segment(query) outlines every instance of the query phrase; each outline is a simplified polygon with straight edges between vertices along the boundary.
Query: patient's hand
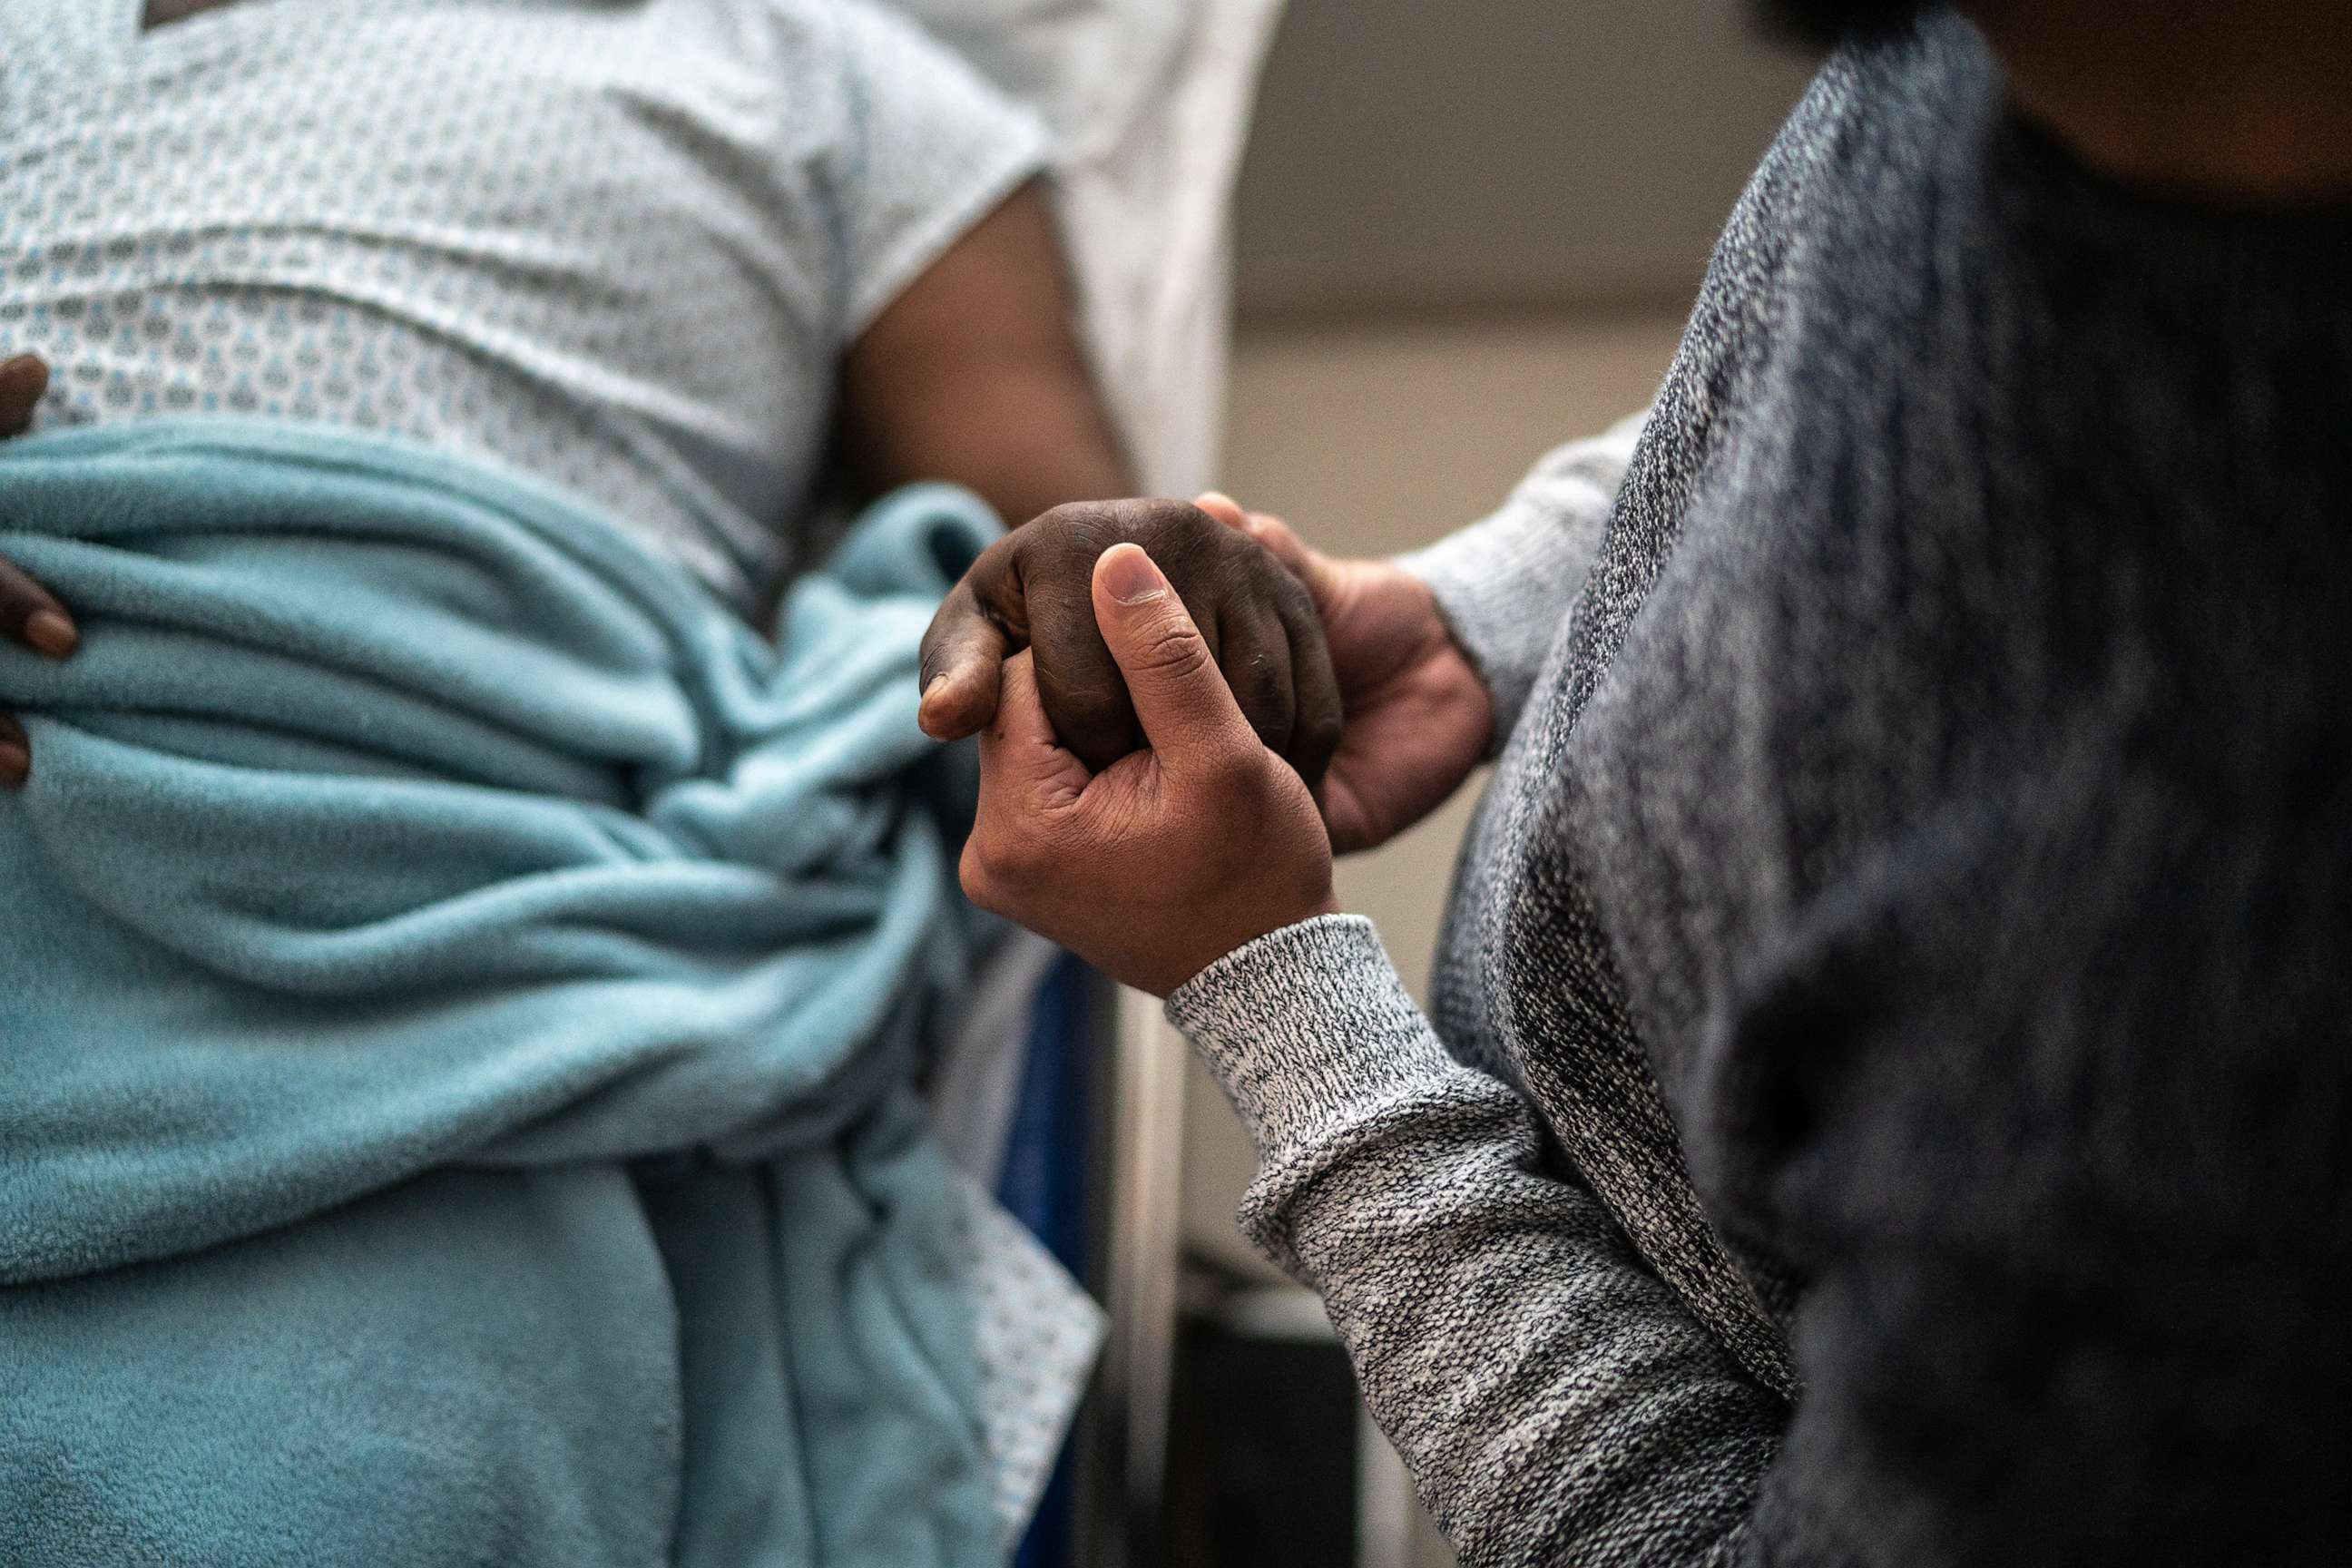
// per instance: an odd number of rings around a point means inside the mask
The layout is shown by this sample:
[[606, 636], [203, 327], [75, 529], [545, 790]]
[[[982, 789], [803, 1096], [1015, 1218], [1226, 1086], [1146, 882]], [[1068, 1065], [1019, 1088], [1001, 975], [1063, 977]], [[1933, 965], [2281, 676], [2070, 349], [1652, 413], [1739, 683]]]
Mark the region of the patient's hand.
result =
[[[49, 657], [63, 658], [72, 651], [79, 638], [70, 617], [55, 599], [7, 560], [0, 557], [0, 634]], [[34, 411], [47, 388], [47, 366], [36, 356], [21, 355], [0, 362], [0, 439], [17, 435], [28, 426]], [[30, 761], [29, 739], [12, 714], [0, 710], [0, 786], [19, 787], [28, 775]]]
[[1428, 816], [1462, 784], [1487, 751], [1496, 727], [1493, 700], [1485, 680], [1454, 638], [1430, 587], [1393, 561], [1335, 559], [1312, 549], [1279, 519], [1245, 511], [1228, 497], [1213, 493], [1200, 498], [1202, 508], [1281, 560], [1308, 589], [1327, 635], [1346, 717], [1339, 742], [1317, 796], [1335, 852], [1344, 854], [1378, 846]]
[[1187, 502], [1166, 500], [1123, 500], [1062, 505], [1008, 534], [972, 565], [939, 611], [922, 643], [922, 728], [940, 741], [960, 739], [982, 730], [997, 711], [1001, 667], [1012, 654], [1029, 647], [1043, 709], [1062, 745], [1097, 773], [1141, 746], [1144, 739], [1127, 687], [1097, 625], [1091, 593], [1097, 560], [1115, 543], [1140, 544], [1176, 589], [1254, 731], [1311, 786], [1318, 783], [1339, 741], [1342, 714], [1338, 687], [1316, 605], [1297, 576], [1255, 541]]

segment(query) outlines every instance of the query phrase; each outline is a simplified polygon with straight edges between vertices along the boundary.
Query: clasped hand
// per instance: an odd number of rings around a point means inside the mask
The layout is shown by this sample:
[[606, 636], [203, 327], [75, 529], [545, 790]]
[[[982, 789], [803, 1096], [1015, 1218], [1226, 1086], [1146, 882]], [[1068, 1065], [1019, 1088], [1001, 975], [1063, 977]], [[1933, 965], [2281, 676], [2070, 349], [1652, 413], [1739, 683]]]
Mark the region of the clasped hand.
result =
[[[983, 558], [940, 611], [926, 641], [924, 727], [941, 740], [981, 731], [982, 769], [981, 808], [961, 868], [973, 901], [1046, 934], [1124, 982], [1162, 996], [1234, 948], [1290, 923], [1333, 910], [1332, 852], [1375, 845], [1424, 816], [1466, 776], [1492, 739], [1493, 709], [1484, 683], [1449, 636], [1427, 587], [1389, 563], [1332, 561], [1307, 548], [1286, 526], [1210, 495], [1196, 508], [1164, 502], [1059, 509], [1014, 533], [1026, 571]], [[1204, 626], [1280, 626], [1289, 689], [1223, 638], [1223, 658]], [[1188, 588], [1162, 571], [1154, 555], [1175, 549], [1226, 563]], [[1151, 523], [1153, 548], [1126, 538], [1103, 549], [1103, 531], [1130, 530], [1139, 517]], [[1099, 652], [1074, 680], [1068, 651]]]

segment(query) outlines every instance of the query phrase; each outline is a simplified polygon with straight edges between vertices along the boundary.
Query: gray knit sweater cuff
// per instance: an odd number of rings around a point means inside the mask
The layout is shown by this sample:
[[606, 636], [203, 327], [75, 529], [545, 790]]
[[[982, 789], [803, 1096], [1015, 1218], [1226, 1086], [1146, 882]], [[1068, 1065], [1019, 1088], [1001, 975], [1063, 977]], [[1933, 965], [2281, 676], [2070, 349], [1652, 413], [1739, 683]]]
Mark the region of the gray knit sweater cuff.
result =
[[1616, 493], [1646, 416], [1640, 414], [1600, 436], [1561, 447], [1540, 460], [1497, 512], [1425, 548], [1397, 558], [1397, 563], [1429, 584], [1454, 637], [1487, 681], [1495, 704], [1497, 750], [1525, 709], [1538, 673], [1596, 555]]
[[1396, 973], [1371, 921], [1358, 916], [1328, 915], [1291, 925], [1250, 942], [1211, 965], [1167, 998], [1166, 1016], [1192, 1042], [1227, 1092], [1265, 1157], [1311, 1142], [1323, 1131], [1360, 1120], [1366, 1111], [1455, 1069]]

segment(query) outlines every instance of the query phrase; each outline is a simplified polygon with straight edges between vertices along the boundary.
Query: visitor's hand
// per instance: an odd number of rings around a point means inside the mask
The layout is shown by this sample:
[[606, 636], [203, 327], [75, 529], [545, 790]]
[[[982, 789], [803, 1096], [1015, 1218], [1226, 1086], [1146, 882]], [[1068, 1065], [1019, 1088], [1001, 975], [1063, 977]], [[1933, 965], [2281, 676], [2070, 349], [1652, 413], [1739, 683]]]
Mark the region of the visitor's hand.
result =
[[1272, 931], [1333, 910], [1330, 847], [1309, 791], [1297, 773], [1266, 749], [1242, 710], [1192, 617], [1143, 549], [1122, 543], [1101, 554], [1088, 576], [1089, 607], [1150, 746], [1095, 773], [1060, 742], [1048, 721], [1030, 652], [1003, 660], [992, 720], [982, 732], [981, 807], [961, 864], [963, 886], [973, 901], [1043, 933], [1123, 982], [1162, 997], [1228, 952]]
[[998, 710], [1001, 670], [1010, 655], [1030, 648], [1034, 684], [1054, 736], [1087, 769], [1099, 772], [1135, 750], [1145, 739], [1125, 683], [1097, 626], [1092, 585], [1098, 559], [1120, 542], [1141, 545], [1175, 587], [1252, 730], [1311, 784], [1321, 777], [1339, 734], [1342, 703], [1316, 608], [1300, 579], [1252, 541], [1187, 502], [1122, 500], [1060, 506], [1013, 531], [978, 558], [939, 611], [923, 640], [921, 724], [928, 734], [946, 742], [980, 731]]
[[1295, 574], [1311, 595], [1328, 642], [1344, 717], [1337, 748], [1317, 794], [1335, 851], [1345, 853], [1377, 846], [1413, 825], [1444, 801], [1484, 757], [1494, 738], [1494, 706], [1487, 685], [1453, 639], [1427, 584], [1388, 561], [1334, 559], [1310, 549], [1282, 521], [1247, 512], [1228, 498], [1212, 493], [1199, 504], [1237, 533], [1252, 538]]
[[[52, 596], [7, 560], [0, 557], [0, 635], [51, 658], [64, 658], [73, 651], [79, 637], [70, 617]], [[26, 428], [48, 383], [47, 366], [36, 356], [21, 355], [0, 361], [0, 439], [15, 436]], [[30, 748], [26, 732], [12, 714], [0, 710], [0, 786], [20, 787], [29, 773]]]

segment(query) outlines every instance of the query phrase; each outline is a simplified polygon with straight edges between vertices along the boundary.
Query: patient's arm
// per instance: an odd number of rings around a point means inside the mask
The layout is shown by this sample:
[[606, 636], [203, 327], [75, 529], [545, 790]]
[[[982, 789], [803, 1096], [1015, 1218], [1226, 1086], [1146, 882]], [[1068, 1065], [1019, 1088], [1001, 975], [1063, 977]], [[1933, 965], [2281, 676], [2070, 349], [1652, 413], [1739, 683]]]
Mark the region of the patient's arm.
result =
[[1076, 302], [1052, 213], [1038, 184], [1032, 183], [980, 222], [887, 306], [849, 349], [841, 372], [844, 450], [858, 477], [876, 493], [912, 479], [948, 479], [975, 490], [1016, 525], [1062, 502], [1129, 495], [1136, 483], [1088, 369], [1075, 327]]
[[[56, 599], [5, 558], [0, 558], [0, 635], [51, 657], [61, 658], [71, 652], [78, 639], [71, 619]], [[0, 440], [19, 434], [28, 426], [34, 411], [47, 389], [48, 374], [46, 363], [33, 355], [21, 355], [0, 361]], [[0, 786], [14, 787], [22, 784], [29, 769], [29, 743], [24, 729], [11, 714], [0, 710]]]
[[1000, 661], [1020, 647], [1034, 648], [1040, 695], [1058, 738], [1091, 767], [1102, 768], [1142, 743], [1132, 705], [1094, 620], [1091, 583], [1096, 558], [1116, 542], [1142, 543], [1183, 598], [1256, 732], [1314, 784], [1336, 745], [1341, 712], [1322, 631], [1306, 590], [1275, 557], [1193, 506], [1178, 501], [1107, 501], [1131, 493], [1135, 481], [1090, 375], [1073, 324], [1075, 304], [1050, 209], [1034, 183], [982, 222], [884, 311], [847, 356], [844, 375], [847, 454], [874, 489], [919, 478], [951, 478], [982, 493], [1018, 530], [975, 563], [924, 641], [925, 728], [943, 739], [970, 734], [992, 715]]

